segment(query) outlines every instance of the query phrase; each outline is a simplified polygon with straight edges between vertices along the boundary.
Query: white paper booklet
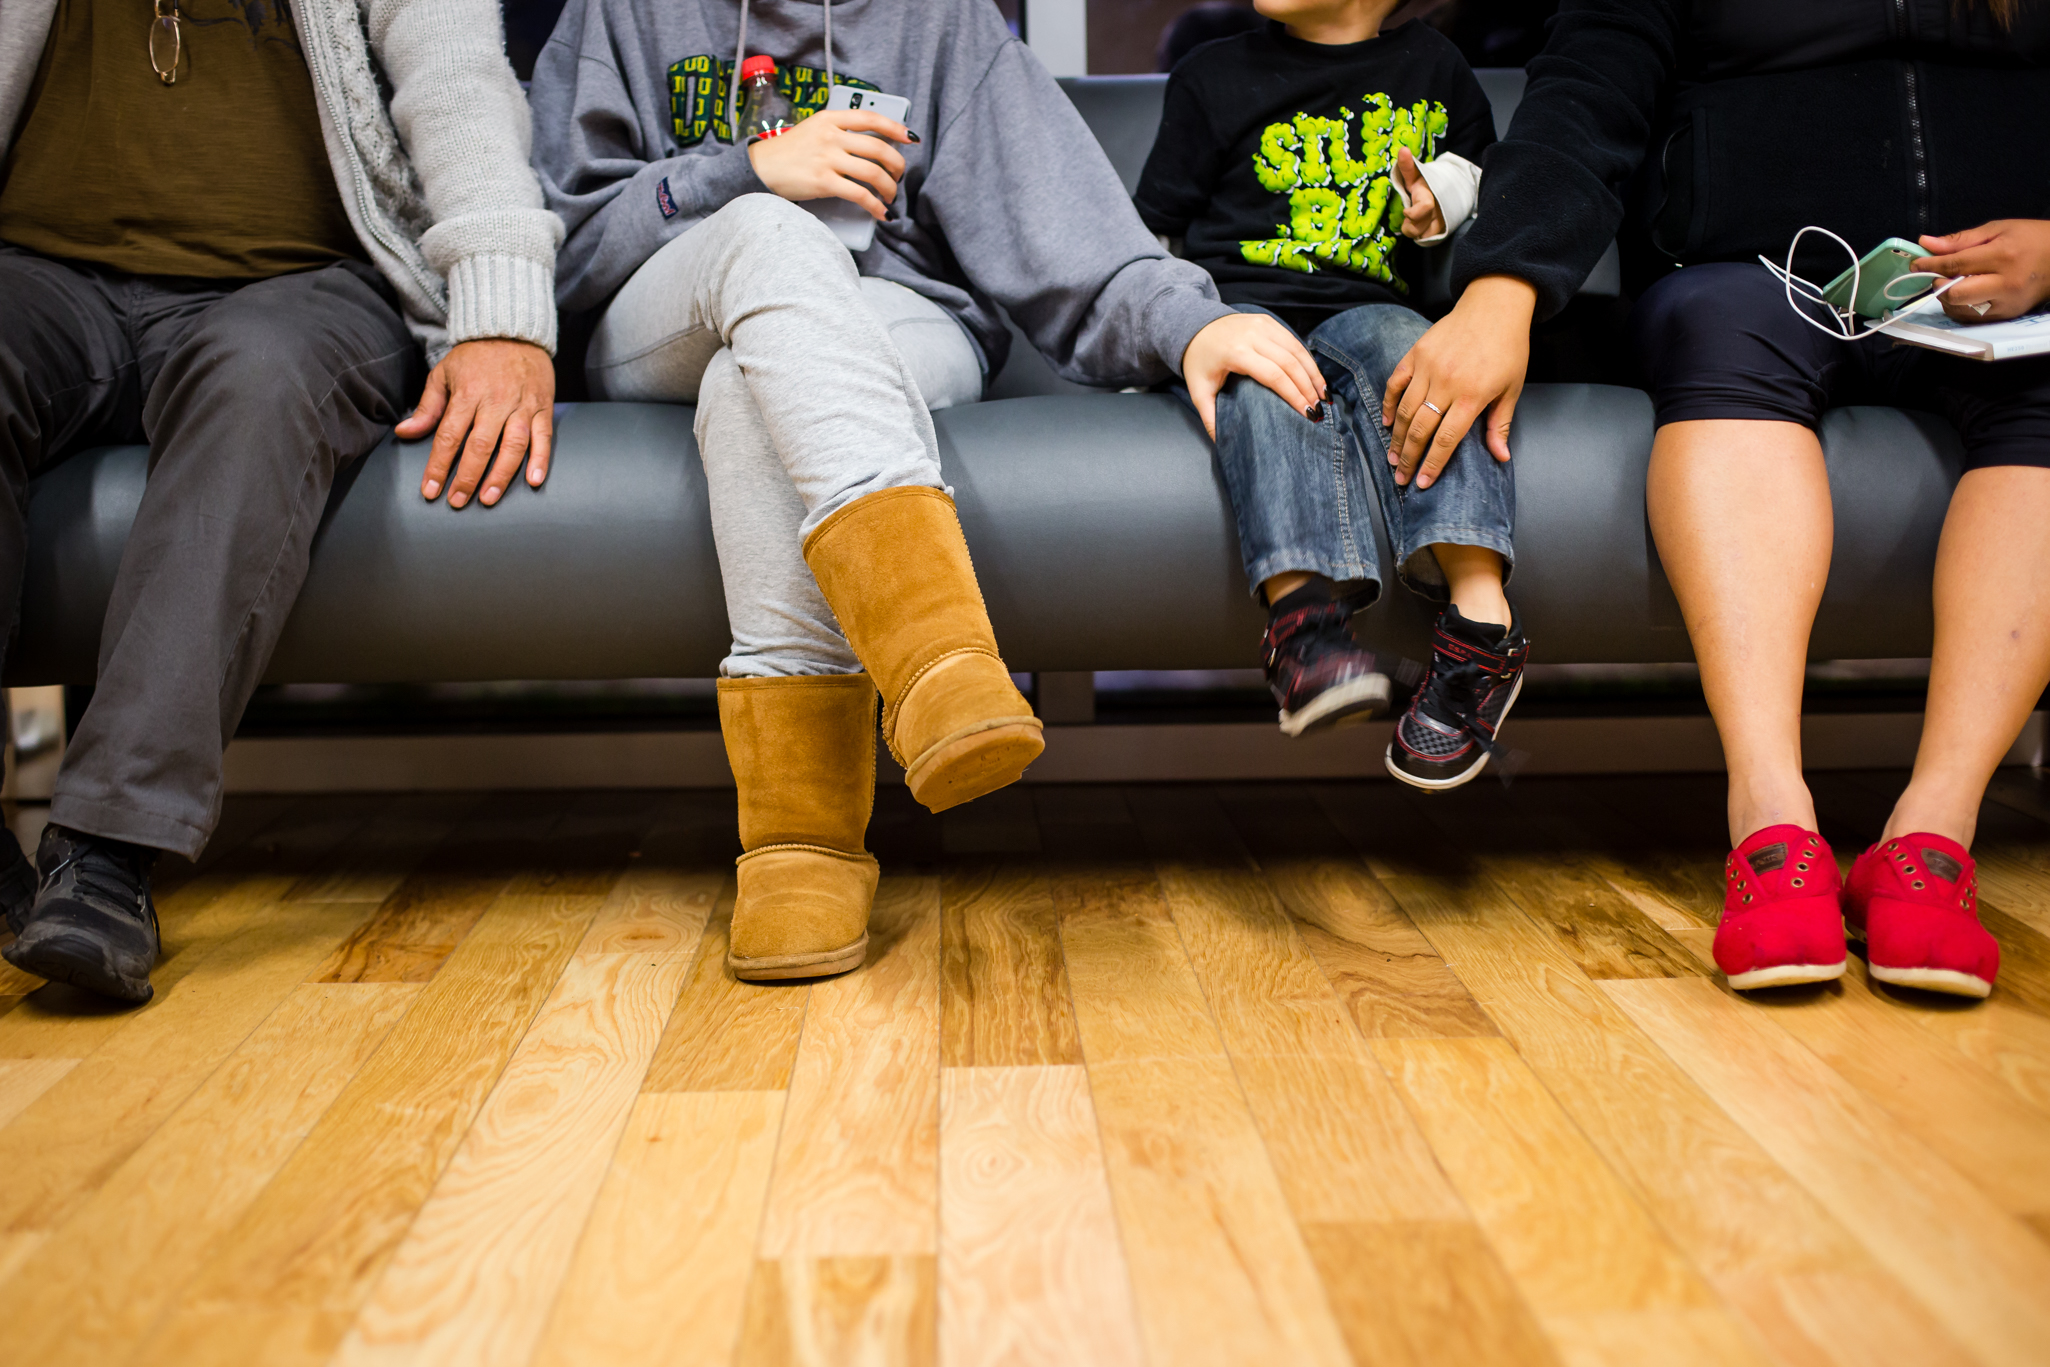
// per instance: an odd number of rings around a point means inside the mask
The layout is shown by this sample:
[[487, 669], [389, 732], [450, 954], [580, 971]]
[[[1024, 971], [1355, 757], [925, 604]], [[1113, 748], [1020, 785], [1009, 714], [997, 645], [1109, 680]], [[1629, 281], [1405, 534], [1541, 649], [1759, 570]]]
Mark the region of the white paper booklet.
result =
[[2050, 313], [2035, 313], [2004, 322], [1981, 324], [1963, 324], [1938, 311], [1932, 310], [1880, 324], [1878, 330], [1903, 343], [1921, 346], [1974, 359], [1992, 361], [2050, 353]]

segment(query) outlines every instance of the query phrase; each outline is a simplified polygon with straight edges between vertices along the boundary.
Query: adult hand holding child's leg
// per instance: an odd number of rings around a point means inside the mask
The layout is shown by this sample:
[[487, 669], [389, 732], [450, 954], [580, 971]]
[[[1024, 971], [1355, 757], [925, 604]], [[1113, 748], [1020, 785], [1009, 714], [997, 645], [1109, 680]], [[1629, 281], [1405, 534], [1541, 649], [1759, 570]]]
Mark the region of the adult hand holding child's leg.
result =
[[1216, 402], [1219, 391], [1233, 374], [1244, 375], [1266, 387], [1314, 422], [1323, 421], [1326, 385], [1315, 361], [1300, 339], [1280, 321], [1267, 313], [1238, 313], [1213, 321], [1195, 334], [1184, 353], [1182, 372], [1190, 397], [1210, 436], [1216, 438]]
[[1382, 400], [1383, 424], [1392, 428], [1388, 448], [1398, 484], [1434, 482], [1476, 420], [1486, 413], [1485, 446], [1498, 461], [1509, 461], [1508, 433], [1528, 368], [1530, 327], [1537, 295], [1529, 283], [1511, 276], [1487, 276], [1471, 282], [1453, 310], [1419, 339], [1390, 375]]

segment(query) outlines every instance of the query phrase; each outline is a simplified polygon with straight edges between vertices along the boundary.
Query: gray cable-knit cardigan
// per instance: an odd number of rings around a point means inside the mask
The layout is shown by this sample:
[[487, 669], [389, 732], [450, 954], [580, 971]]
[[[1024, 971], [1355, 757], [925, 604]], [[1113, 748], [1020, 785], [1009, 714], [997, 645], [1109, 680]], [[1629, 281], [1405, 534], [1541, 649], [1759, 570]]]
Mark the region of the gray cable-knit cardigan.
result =
[[[395, 288], [411, 329], [435, 362], [457, 341], [511, 337], [555, 350], [554, 261], [563, 233], [529, 166], [530, 117], [525, 98], [505, 58], [498, 0], [293, 0], [292, 9], [313, 82], [328, 154], [347, 213], [368, 257]], [[7, 0], [0, 4], [0, 161], [21, 119], [59, 0]], [[149, 8], [137, 5], [137, 60], [141, 62]], [[394, 92], [387, 107], [371, 64], [372, 53]]]

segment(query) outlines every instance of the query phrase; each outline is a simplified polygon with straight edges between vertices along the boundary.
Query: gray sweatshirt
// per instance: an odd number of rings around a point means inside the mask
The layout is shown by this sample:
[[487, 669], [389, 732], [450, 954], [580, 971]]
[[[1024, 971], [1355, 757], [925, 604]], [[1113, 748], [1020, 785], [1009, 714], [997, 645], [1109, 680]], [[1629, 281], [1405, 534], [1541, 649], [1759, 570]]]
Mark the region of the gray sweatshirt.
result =
[[[1088, 127], [1030, 50], [1008, 32], [991, 0], [839, 0], [831, 10], [835, 78], [909, 98], [908, 125], [923, 142], [900, 147], [908, 166], [898, 198], [857, 267], [923, 294], [957, 317], [978, 341], [993, 376], [1005, 360], [1010, 340], [995, 306], [1001, 304], [1063, 377], [1094, 385], [1148, 384], [1177, 373], [1187, 344], [1204, 325], [1230, 313], [1204, 271], [1168, 256], [1146, 229]], [[569, 230], [558, 265], [558, 298], [565, 311], [601, 306], [661, 246], [737, 196], [765, 191], [743, 146], [731, 142], [725, 113], [742, 5], [738, 0], [571, 0], [537, 64], [531, 88], [536, 166], [548, 201]], [[748, 17], [747, 53], [770, 55], [796, 84], [801, 112], [824, 104], [824, 14], [818, 0], [752, 0]]]

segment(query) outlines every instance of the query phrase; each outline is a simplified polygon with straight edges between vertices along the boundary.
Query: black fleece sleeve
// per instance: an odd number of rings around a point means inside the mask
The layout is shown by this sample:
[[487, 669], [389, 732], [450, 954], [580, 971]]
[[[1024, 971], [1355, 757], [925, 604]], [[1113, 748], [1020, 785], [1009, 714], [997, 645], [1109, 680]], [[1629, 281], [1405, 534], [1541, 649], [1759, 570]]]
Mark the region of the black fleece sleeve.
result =
[[1564, 0], [1545, 48], [1528, 66], [1529, 83], [1506, 138], [1487, 152], [1474, 225], [1455, 250], [1452, 279], [1455, 292], [1481, 275], [1507, 274], [1530, 282], [1538, 292], [1537, 318], [1551, 317], [1570, 300], [1614, 237], [1624, 216], [1623, 190], [1648, 150], [1655, 112], [1674, 70], [1686, 0]]
[[1482, 163], [1486, 153], [1497, 142], [1491, 105], [1484, 90], [1462, 58], [1457, 62], [1456, 97], [1448, 102], [1448, 131], [1438, 145], [1438, 152], [1456, 154], [1478, 165]]
[[1161, 125], [1133, 198], [1141, 218], [1151, 232], [1171, 237], [1183, 237], [1192, 219], [1208, 204], [1220, 183], [1223, 149], [1207, 117], [1205, 103], [1187, 75], [1171, 75], [1164, 95]]

